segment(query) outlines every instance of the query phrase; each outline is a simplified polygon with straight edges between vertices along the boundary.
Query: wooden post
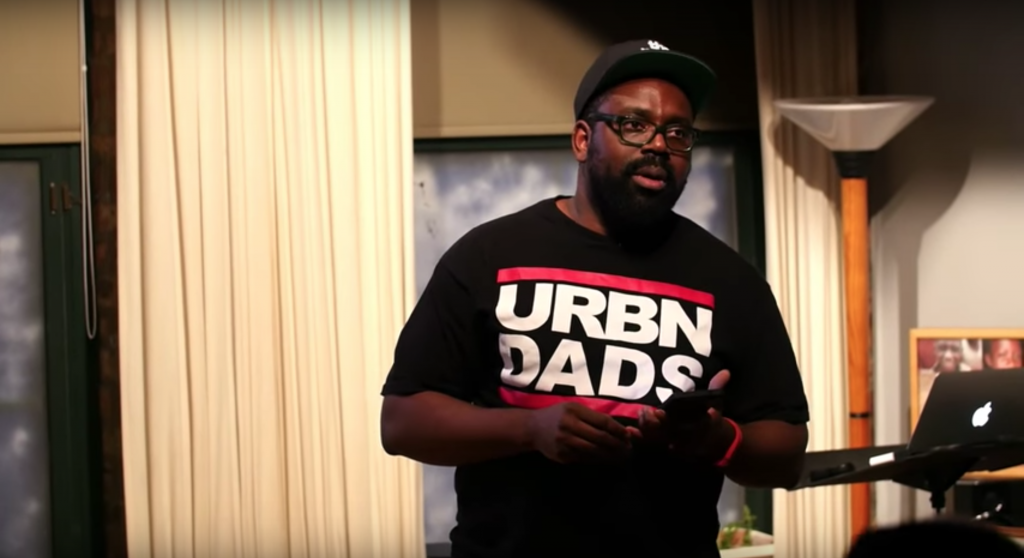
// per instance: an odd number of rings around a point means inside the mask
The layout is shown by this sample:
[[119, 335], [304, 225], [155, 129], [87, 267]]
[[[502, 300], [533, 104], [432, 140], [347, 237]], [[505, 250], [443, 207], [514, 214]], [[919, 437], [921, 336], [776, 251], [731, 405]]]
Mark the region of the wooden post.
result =
[[[841, 185], [841, 209], [843, 240], [845, 299], [846, 312], [848, 379], [849, 434], [849, 448], [869, 447], [872, 443], [871, 337], [870, 302], [869, 223], [867, 201], [867, 182], [865, 178], [843, 177]], [[851, 535], [855, 539], [871, 526], [871, 488], [869, 483], [851, 484]]]

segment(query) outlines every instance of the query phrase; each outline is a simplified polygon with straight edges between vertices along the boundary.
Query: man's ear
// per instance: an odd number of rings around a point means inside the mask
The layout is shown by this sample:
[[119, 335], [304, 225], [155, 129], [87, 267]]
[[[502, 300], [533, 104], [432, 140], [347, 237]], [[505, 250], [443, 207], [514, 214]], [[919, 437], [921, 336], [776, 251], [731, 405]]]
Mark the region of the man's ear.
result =
[[592, 137], [592, 129], [585, 121], [579, 120], [575, 124], [571, 138], [572, 148], [575, 157], [578, 162], [582, 163], [586, 161], [589, 148]]

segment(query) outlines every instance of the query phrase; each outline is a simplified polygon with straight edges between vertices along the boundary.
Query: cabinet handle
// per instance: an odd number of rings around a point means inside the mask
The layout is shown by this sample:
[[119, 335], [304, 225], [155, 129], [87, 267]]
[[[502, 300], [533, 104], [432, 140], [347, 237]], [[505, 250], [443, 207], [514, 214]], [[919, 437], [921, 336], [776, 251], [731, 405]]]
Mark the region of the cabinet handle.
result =
[[56, 214], [60, 206], [57, 189], [55, 183], [50, 183], [49, 188], [49, 206], [51, 214]]

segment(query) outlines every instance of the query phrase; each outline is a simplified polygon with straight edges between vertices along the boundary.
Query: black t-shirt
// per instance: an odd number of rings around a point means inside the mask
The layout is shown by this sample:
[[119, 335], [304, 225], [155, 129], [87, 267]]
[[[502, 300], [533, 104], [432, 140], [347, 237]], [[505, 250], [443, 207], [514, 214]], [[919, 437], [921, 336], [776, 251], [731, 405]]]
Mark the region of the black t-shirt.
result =
[[[641, 255], [625, 251], [614, 242], [575, 223], [558, 209], [555, 199], [548, 199], [518, 212], [478, 226], [455, 243], [441, 259], [400, 336], [383, 395], [406, 395], [433, 390], [485, 407], [539, 407], [571, 399], [623, 419], [635, 419], [638, 405], [657, 405], [675, 391], [707, 388], [708, 380], [721, 369], [731, 370], [723, 414], [741, 424], [766, 418], [802, 424], [808, 421], [807, 403], [793, 350], [771, 289], [759, 272], [728, 246], [685, 217], [677, 217], [669, 239], [654, 252]], [[724, 476], [717, 467], [684, 465], [659, 450], [637, 446], [626, 463], [611, 465], [560, 465], [534, 453], [457, 468], [455, 478], [458, 505], [457, 526], [451, 533], [453, 558], [634, 557], [717, 557], [718, 501]]]

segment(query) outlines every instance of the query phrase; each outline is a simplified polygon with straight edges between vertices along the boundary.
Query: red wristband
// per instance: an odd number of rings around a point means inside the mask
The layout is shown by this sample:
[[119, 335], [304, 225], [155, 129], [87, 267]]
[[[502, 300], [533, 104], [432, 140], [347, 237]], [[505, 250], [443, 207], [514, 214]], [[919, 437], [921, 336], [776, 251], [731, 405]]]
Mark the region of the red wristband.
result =
[[733, 427], [735, 435], [731, 444], [722, 458], [716, 464], [717, 467], [726, 467], [730, 461], [742, 441], [742, 430], [739, 425], [732, 420], [728, 418], [723, 417], [723, 420], [728, 422]]

